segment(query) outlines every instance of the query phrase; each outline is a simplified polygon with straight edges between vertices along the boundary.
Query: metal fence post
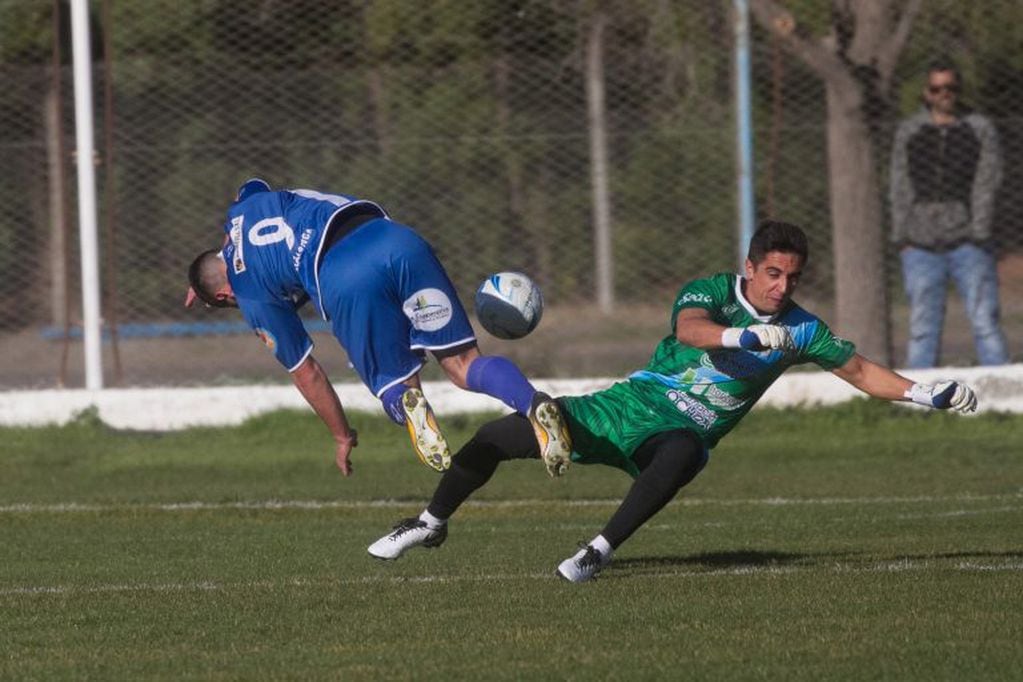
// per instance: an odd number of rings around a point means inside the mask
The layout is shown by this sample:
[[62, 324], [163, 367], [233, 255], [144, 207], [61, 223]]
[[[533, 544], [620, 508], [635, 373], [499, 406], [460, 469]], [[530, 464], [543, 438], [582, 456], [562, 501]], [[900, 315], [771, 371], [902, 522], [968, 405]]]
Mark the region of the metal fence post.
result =
[[748, 245], [754, 231], [755, 201], [753, 187], [753, 149], [749, 23], [749, 11], [748, 0], [733, 0], [734, 11], [735, 53], [734, 58], [736, 101], [736, 138], [739, 232], [737, 248], [738, 271], [742, 272], [744, 266]]
[[101, 389], [103, 385], [101, 350], [101, 332], [98, 240], [97, 229], [97, 208], [94, 163], [93, 111], [88, 0], [71, 0], [71, 14], [77, 154], [78, 188], [83, 316], [83, 328], [85, 363], [85, 384], [87, 389]]

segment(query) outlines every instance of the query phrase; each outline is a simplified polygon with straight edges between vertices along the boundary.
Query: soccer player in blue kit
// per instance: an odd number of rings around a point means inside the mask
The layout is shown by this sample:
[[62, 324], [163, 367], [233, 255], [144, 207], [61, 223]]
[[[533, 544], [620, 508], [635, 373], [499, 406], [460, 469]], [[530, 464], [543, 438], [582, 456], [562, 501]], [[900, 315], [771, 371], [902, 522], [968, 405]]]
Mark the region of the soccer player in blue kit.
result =
[[430, 245], [412, 229], [391, 220], [384, 210], [374, 202], [304, 189], [274, 191], [264, 180], [252, 179], [243, 184], [228, 210], [223, 247], [202, 252], [190, 265], [187, 307], [199, 300], [212, 307], [235, 307], [290, 374], [297, 388], [328, 428], [335, 441], [335, 461], [344, 476], [351, 474], [351, 451], [358, 438], [325, 371], [312, 355], [313, 343], [297, 312], [309, 300], [331, 327], [363, 383], [380, 399], [390, 419], [407, 427], [418, 458], [440, 472], [450, 467], [450, 450], [422, 390], [419, 374], [429, 350], [450, 380], [461, 388], [493, 396], [530, 419], [547, 471], [555, 477], [568, 467], [572, 444], [558, 403], [536, 390], [512, 361], [500, 356], [482, 356], [468, 318], [453, 285]]

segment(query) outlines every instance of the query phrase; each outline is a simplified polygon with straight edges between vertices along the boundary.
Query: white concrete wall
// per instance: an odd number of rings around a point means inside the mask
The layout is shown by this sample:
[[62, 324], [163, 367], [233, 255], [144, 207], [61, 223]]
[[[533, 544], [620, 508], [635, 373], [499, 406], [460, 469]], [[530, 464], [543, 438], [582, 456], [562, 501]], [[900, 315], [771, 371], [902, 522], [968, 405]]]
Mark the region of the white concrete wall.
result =
[[[298, 391], [291, 385], [256, 387], [108, 389], [92, 391], [81, 389], [0, 392], [0, 425], [41, 425], [66, 423], [82, 410], [94, 406], [104, 422], [116, 428], [150, 430], [171, 430], [203, 425], [233, 425], [264, 412], [283, 408], [309, 409]], [[918, 381], [933, 381], [942, 377], [967, 382], [979, 394], [979, 411], [1023, 412], [1023, 364], [990, 368], [944, 368], [929, 370], [901, 370], [902, 374]], [[847, 400], [862, 394], [829, 373], [820, 371], [792, 371], [780, 378], [758, 404], [771, 406], [831, 404]], [[489, 397], [460, 390], [445, 382], [427, 382], [423, 388], [438, 414], [481, 411], [508, 411], [503, 404]], [[537, 380], [537, 387], [554, 395], [582, 394], [609, 386], [616, 378], [571, 380]], [[347, 409], [382, 413], [378, 400], [361, 384], [340, 384], [336, 387]]]

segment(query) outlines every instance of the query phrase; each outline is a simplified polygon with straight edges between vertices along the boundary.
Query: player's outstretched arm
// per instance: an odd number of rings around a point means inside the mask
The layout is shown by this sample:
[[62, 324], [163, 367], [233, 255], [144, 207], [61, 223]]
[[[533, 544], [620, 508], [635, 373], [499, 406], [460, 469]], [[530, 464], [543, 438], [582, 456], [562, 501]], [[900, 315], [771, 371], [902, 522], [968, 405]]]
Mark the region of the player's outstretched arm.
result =
[[834, 374], [864, 392], [874, 397], [895, 401], [907, 400], [937, 409], [951, 409], [962, 412], [974, 412], [977, 405], [977, 397], [967, 385], [953, 381], [940, 381], [934, 384], [915, 383], [888, 368], [873, 362], [856, 353], [845, 365], [832, 371]]
[[325, 372], [313, 356], [309, 355], [291, 374], [293, 381], [300, 392], [331, 432], [335, 442], [335, 461], [343, 476], [349, 476], [352, 472], [352, 465], [350, 459], [351, 451], [357, 444], [357, 432], [350, 426], [338, 396]]
[[753, 325], [743, 328], [722, 326], [712, 320], [708, 311], [701, 308], [686, 308], [679, 311], [676, 321], [676, 338], [686, 345], [702, 349], [723, 348], [738, 348], [755, 351], [771, 349], [791, 350], [795, 347], [789, 331], [785, 326], [767, 324]]
[[740, 348], [745, 350], [758, 351], [770, 349], [788, 351], [794, 350], [794, 343], [788, 329], [782, 325], [764, 324], [757, 324], [742, 328], [738, 327], [725, 328], [721, 336], [721, 345], [726, 348]]

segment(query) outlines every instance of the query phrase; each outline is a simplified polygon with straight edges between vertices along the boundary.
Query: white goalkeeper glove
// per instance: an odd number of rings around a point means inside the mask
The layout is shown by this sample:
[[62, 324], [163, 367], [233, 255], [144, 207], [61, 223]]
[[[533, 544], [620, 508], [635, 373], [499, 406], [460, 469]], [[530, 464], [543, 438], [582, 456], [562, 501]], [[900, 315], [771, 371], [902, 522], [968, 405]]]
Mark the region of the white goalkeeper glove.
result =
[[785, 351], [793, 350], [795, 346], [789, 331], [786, 327], [778, 325], [770, 325], [760, 324], [743, 328], [735, 327], [727, 328], [723, 331], [721, 341], [724, 348], [740, 348], [746, 350], [757, 351], [769, 349], [775, 349]]
[[943, 380], [931, 385], [927, 384], [915, 383], [905, 393], [905, 397], [915, 403], [938, 409], [950, 409], [964, 413], [976, 411], [977, 399], [974, 391], [964, 384], [949, 380]]

